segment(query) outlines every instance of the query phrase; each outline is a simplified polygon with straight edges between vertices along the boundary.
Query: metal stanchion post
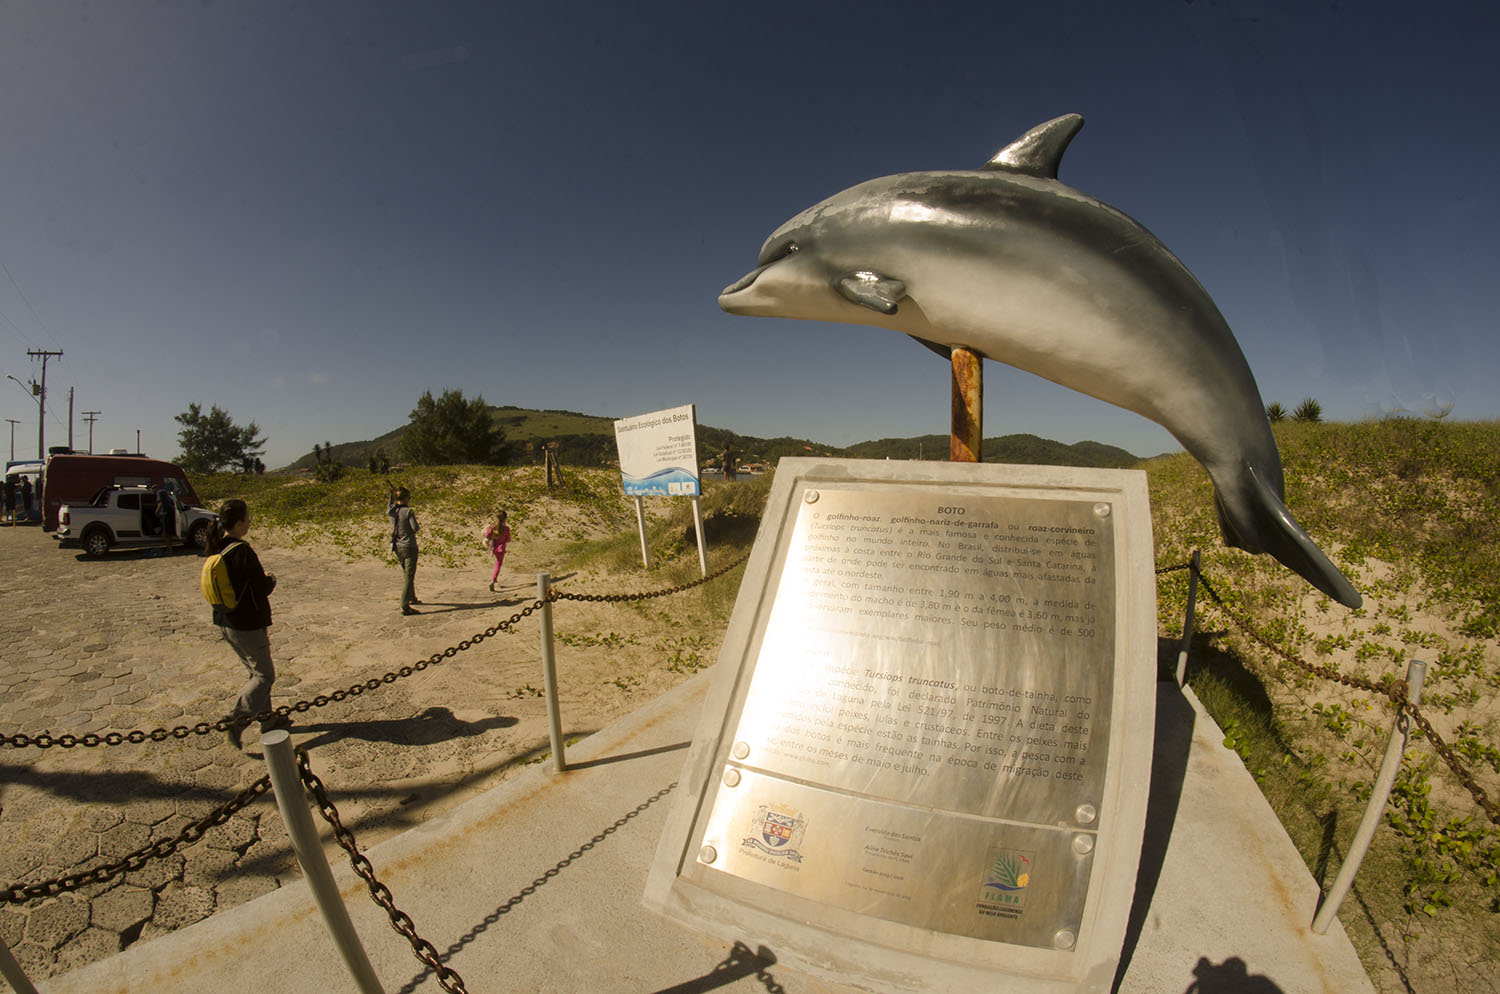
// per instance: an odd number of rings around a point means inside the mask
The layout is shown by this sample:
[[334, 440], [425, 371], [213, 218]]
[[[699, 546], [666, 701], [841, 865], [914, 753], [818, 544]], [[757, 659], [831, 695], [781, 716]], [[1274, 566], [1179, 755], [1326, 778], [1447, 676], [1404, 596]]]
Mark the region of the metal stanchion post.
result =
[[22, 970], [20, 965], [3, 941], [0, 939], [0, 974], [11, 987], [16, 994], [39, 994], [36, 987], [31, 983]]
[[565, 772], [566, 764], [556, 681], [554, 644], [550, 595], [550, 573], [540, 571], [537, 575], [538, 598], [542, 603], [540, 615], [540, 634], [544, 688], [549, 720], [549, 732], [555, 772]]
[[1200, 571], [1200, 550], [1194, 549], [1190, 561], [1188, 593], [1183, 635], [1178, 654], [1176, 672], [1176, 682], [1180, 688], [1184, 683], [1187, 660], [1194, 629], [1194, 616], [1196, 595]]
[[[1357, 873], [1381, 818], [1408, 742], [1410, 724], [1407, 714], [1403, 711], [1397, 715], [1382, 764], [1378, 773], [1363, 817], [1350, 844], [1349, 851], [1322, 903], [1316, 912], [1311, 926], [1313, 933], [1322, 934], [1326, 933]], [[1414, 706], [1419, 700], [1426, 669], [1425, 662], [1411, 660], [1408, 665], [1406, 676], [1409, 700]]]
[[284, 728], [261, 734], [261, 742], [280, 813], [312, 894], [337, 949], [354, 979], [361, 994], [383, 994], [383, 990], [350, 919], [325, 856], [305, 798], [289, 733]]

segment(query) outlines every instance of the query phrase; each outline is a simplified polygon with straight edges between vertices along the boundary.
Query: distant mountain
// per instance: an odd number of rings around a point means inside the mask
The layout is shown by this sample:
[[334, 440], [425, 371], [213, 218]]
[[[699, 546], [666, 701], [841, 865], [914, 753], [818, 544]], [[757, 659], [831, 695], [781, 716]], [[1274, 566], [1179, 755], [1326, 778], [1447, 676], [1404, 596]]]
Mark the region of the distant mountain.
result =
[[[613, 418], [559, 410], [537, 410], [504, 406], [490, 408], [493, 420], [514, 446], [513, 462], [523, 464], [536, 461], [539, 444], [557, 440], [561, 461], [576, 465], [611, 464], [616, 458]], [[804, 439], [788, 437], [762, 438], [700, 424], [697, 431], [698, 457], [708, 463], [727, 446], [737, 454], [740, 464], [773, 464], [784, 456], [821, 456], [859, 458], [947, 461], [949, 437], [936, 435], [868, 441], [842, 448]], [[985, 439], [982, 452], [987, 462], [1115, 468], [1134, 466], [1141, 458], [1121, 448], [1090, 441], [1068, 444], [1027, 434], [1014, 434]], [[367, 466], [371, 457], [383, 453], [393, 464], [397, 462], [403, 426], [371, 440], [331, 445], [333, 459], [356, 469]], [[311, 451], [279, 471], [288, 473], [311, 469], [316, 461]]]

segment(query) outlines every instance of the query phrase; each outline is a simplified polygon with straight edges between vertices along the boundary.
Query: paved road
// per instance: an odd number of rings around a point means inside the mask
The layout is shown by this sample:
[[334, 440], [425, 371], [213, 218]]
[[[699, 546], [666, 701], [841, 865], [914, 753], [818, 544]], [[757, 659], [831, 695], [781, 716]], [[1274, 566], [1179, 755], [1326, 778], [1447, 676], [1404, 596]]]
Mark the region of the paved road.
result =
[[[210, 622], [197, 585], [201, 559], [187, 552], [158, 558], [133, 551], [87, 560], [34, 527], [0, 528], [0, 732], [104, 733], [186, 725], [223, 716], [243, 679], [243, 670]], [[313, 764], [364, 847], [396, 834], [490, 787], [547, 746], [544, 706], [526, 687], [540, 686], [537, 626], [529, 619], [436, 667], [349, 700], [296, 716], [295, 740], [313, 749]], [[238, 752], [219, 733], [93, 749], [0, 748], [0, 886], [34, 883], [96, 866], [175, 834], [265, 774], [252, 730]], [[416, 619], [399, 616], [395, 569], [252, 534], [265, 563], [279, 577], [271, 637], [278, 670], [275, 704], [328, 693], [422, 659], [508, 617], [535, 597], [523, 553], [507, 563], [512, 586], [490, 595], [479, 570], [422, 569], [417, 589], [429, 606]], [[0, 906], [0, 935], [34, 979], [68, 970], [273, 889], [298, 874], [269, 794], [181, 852], [75, 894]], [[560, 663], [565, 723], [570, 731], [589, 732], [644, 698], [606, 688], [617, 700], [600, 701], [599, 652], [571, 651]], [[576, 631], [613, 630], [603, 607], [570, 604], [567, 624]]]

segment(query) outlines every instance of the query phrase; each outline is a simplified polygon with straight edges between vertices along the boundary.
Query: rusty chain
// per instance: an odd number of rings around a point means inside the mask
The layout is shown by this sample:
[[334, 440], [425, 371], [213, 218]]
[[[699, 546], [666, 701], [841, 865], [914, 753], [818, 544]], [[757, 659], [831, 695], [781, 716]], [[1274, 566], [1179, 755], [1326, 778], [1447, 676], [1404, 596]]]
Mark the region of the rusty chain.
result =
[[619, 595], [571, 594], [552, 588], [546, 601], [539, 599], [505, 620], [424, 659], [332, 693], [265, 710], [256, 714], [147, 731], [137, 729], [128, 732], [88, 733], [84, 735], [41, 733], [32, 736], [22, 732], [10, 736], [0, 731], [0, 746], [51, 748], [114, 746], [125, 743], [162, 742], [170, 738], [183, 739], [192, 736], [245, 728], [252, 723], [279, 717], [285, 719], [293, 713], [300, 714], [373, 691], [436, 665], [515, 625], [547, 603], [562, 600], [601, 602], [623, 602], [666, 596], [696, 587], [722, 576], [748, 559], [748, 553], [704, 578], [663, 590]]
[[320, 779], [312, 772], [307, 749], [297, 748], [296, 753], [300, 777], [314, 798], [322, 815], [332, 828], [337, 842], [348, 855], [354, 870], [366, 883], [373, 901], [386, 911], [393, 929], [406, 938], [412, 948], [414, 956], [436, 975], [440, 986], [451, 994], [467, 994], [467, 989], [461, 976], [443, 963], [436, 948], [416, 932], [412, 918], [395, 906], [392, 894], [388, 887], [377, 878], [372, 864], [359, 850], [353, 833], [342, 824], [339, 814]]
[[1198, 575], [1200, 584], [1219, 610], [1250, 638], [1283, 660], [1308, 673], [1351, 688], [1389, 699], [1397, 712], [1407, 714], [1427, 738], [1434, 750], [1495, 825], [1500, 826], [1500, 806], [1493, 801], [1452, 749], [1410, 698], [1407, 683], [1395, 679], [1383, 685], [1358, 677], [1348, 675], [1329, 665], [1308, 663], [1272, 642], [1254, 629], [1242, 618], [1230, 610], [1200, 569]]
[[151, 859], [165, 858], [184, 846], [197, 842], [211, 828], [224, 823], [271, 788], [270, 776], [263, 776], [243, 790], [227, 803], [186, 826], [175, 837], [160, 840], [133, 852], [111, 863], [103, 864], [89, 870], [30, 885], [14, 884], [0, 890], [0, 904], [20, 904], [33, 899], [76, 891], [89, 884], [106, 882], [126, 872], [142, 869]]
[[612, 603], [637, 601], [676, 594], [705, 584], [723, 575], [747, 561], [749, 557], [748, 553], [713, 572], [699, 579], [661, 590], [626, 594], [573, 594], [554, 589], [556, 599], [589, 602], [605, 602]]

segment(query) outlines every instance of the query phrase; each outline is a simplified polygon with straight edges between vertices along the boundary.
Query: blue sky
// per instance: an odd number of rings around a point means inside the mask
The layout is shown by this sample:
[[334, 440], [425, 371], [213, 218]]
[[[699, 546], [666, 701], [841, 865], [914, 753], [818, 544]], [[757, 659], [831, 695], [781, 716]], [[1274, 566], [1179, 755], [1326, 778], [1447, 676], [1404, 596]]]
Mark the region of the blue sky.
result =
[[[1073, 111], [1088, 121], [1063, 160], [1060, 179], [1127, 212], [1155, 233], [1207, 287], [1234, 330], [1268, 402], [1316, 397], [1334, 420], [1451, 408], [1454, 419], [1500, 418], [1495, 169], [1500, 83], [1491, 62], [1500, 27], [1495, 5], [1274, 2], [979, 4], [658, 3], [126, 2], [0, 1], [0, 369], [25, 382], [41, 374], [27, 349], [63, 350], [48, 366], [47, 444], [66, 442], [68, 388], [77, 412], [99, 410], [93, 445], [177, 454], [175, 415], [195, 400], [260, 424], [273, 468], [324, 442], [366, 439], [404, 424], [421, 391], [457, 388], [490, 402], [620, 417], [695, 402], [700, 422], [763, 436], [795, 435], [835, 444], [948, 431], [948, 367], [902, 335], [871, 328], [724, 315], [716, 293], [751, 267], [766, 235], [801, 209], [865, 178], [918, 169], [973, 169], [1033, 124]], [[986, 363], [985, 433], [1030, 432], [1067, 441], [1096, 438], [1146, 455], [1179, 447], [1151, 422], [996, 363]], [[17, 382], [0, 383], [18, 457], [35, 454], [37, 405]], [[80, 412], [74, 443], [88, 443]]]

